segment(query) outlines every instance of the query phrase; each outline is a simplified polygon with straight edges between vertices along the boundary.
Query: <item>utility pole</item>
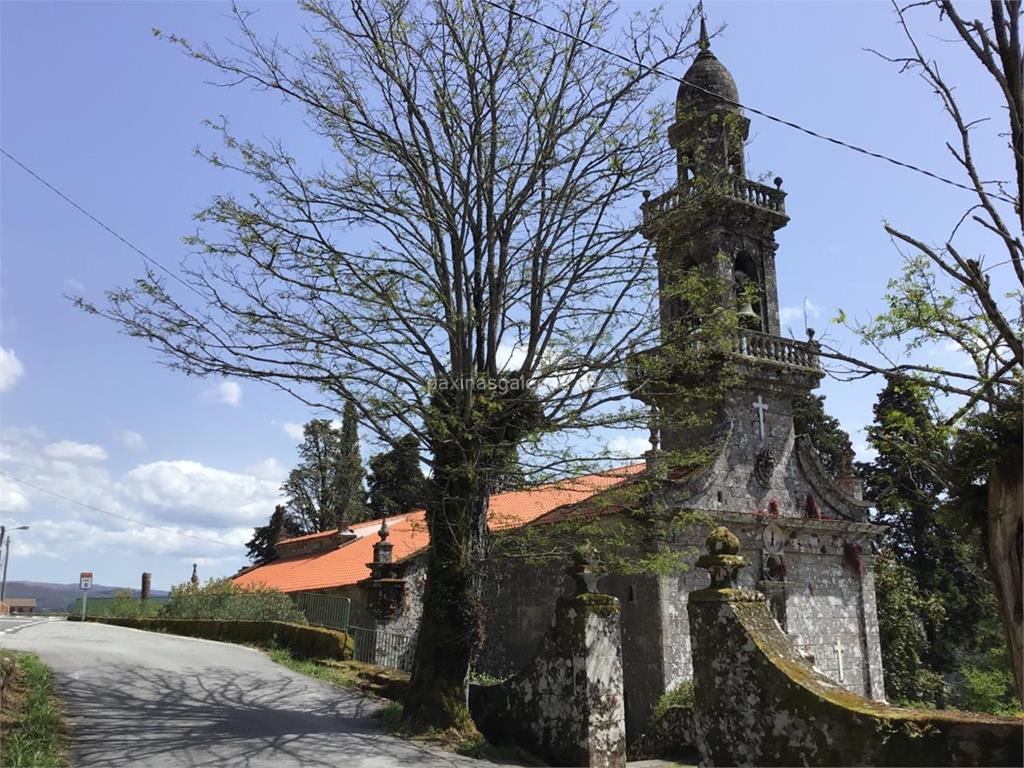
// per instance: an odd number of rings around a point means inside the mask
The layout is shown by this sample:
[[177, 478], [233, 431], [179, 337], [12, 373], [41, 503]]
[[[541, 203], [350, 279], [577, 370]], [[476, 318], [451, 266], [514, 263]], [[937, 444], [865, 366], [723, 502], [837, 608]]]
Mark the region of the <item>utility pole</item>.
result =
[[[10, 538], [6, 536], [6, 526], [0, 526], [0, 545], [4, 550], [4, 554], [2, 578], [0, 582], [0, 602], [3, 602], [5, 595], [8, 565], [10, 553]], [[10, 530], [28, 530], [29, 526], [26, 525], [13, 528]]]
[[8, 565], [10, 553], [10, 542], [9, 537], [5, 542], [2, 582], [0, 582], [0, 602], [4, 601], [6, 585]]

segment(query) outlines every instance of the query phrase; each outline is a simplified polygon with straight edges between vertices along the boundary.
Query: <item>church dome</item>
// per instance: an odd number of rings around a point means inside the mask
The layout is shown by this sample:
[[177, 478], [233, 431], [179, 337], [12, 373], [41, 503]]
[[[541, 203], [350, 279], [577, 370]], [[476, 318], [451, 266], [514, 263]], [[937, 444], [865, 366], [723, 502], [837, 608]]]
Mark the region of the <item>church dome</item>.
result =
[[677, 114], [683, 114], [694, 109], [701, 111], [720, 106], [725, 106], [737, 109], [734, 103], [739, 101], [738, 89], [732, 75], [711, 51], [704, 18], [702, 16], [700, 36], [698, 44], [701, 50], [684, 76], [677, 93]]

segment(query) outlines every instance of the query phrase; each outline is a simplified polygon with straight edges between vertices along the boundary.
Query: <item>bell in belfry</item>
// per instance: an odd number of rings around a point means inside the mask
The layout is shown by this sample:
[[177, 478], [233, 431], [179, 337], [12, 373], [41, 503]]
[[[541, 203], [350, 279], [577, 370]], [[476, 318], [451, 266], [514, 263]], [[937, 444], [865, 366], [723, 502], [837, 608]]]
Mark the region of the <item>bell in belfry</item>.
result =
[[744, 327], [756, 327], [759, 323], [759, 316], [755, 311], [749, 299], [743, 298], [737, 313], [740, 325]]
[[760, 316], [754, 309], [750, 295], [753, 287], [753, 282], [747, 273], [736, 269], [734, 276], [737, 300], [737, 312], [739, 324], [742, 328], [759, 329], [760, 325]]

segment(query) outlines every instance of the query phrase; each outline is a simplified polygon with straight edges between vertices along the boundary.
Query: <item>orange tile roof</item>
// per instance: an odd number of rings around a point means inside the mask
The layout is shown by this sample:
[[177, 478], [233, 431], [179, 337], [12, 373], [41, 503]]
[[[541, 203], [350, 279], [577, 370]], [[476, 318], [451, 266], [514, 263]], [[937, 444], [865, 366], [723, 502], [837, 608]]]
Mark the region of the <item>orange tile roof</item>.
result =
[[[374, 545], [379, 539], [376, 534], [381, 521], [377, 519], [352, 526], [358, 537], [340, 547], [324, 552], [282, 558], [244, 572], [234, 578], [235, 584], [268, 586], [286, 592], [310, 591], [351, 585], [369, 577]], [[645, 468], [642, 463], [597, 474], [568, 479], [528, 489], [495, 494], [489, 499], [488, 524], [492, 531], [520, 527], [564, 505], [577, 503], [639, 474]], [[429, 542], [424, 511], [418, 510], [397, 518], [389, 519], [390, 541], [394, 546], [393, 558], [396, 562], [415, 554], [425, 548]], [[292, 541], [335, 533], [330, 531], [287, 540]]]

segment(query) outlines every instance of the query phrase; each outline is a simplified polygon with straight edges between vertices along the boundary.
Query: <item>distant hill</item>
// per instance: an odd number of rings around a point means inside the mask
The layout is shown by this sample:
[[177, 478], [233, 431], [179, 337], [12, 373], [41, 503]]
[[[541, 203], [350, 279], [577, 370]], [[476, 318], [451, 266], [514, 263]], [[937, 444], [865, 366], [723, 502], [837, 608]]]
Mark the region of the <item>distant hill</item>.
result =
[[[20, 581], [8, 581], [6, 585], [5, 597], [36, 598], [39, 611], [65, 611], [81, 594], [77, 582], [70, 584], [60, 584]], [[89, 598], [104, 597], [112, 597], [116, 591], [129, 588], [94, 584], [89, 593]], [[166, 596], [168, 592], [160, 590], [152, 590], [151, 595], [157, 597]], [[139, 589], [132, 589], [132, 594], [138, 596]]]

